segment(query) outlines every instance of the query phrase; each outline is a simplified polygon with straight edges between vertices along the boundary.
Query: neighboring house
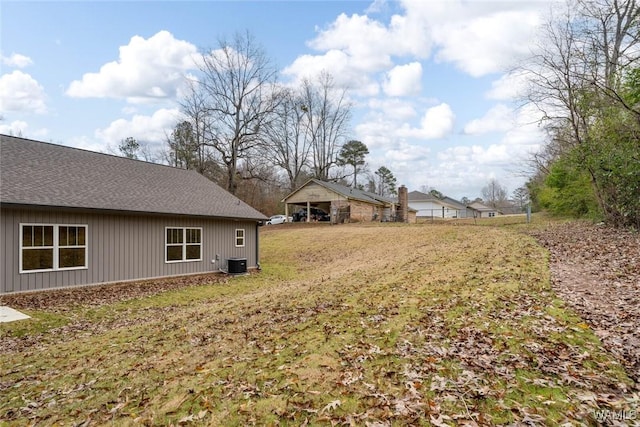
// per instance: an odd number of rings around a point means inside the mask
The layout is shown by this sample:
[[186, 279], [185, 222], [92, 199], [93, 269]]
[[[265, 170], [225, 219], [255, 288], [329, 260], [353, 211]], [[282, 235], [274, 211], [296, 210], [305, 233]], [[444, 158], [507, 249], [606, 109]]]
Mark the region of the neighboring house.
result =
[[448, 196], [444, 196], [441, 200], [448, 205], [447, 210], [455, 209], [457, 214], [457, 218], [467, 218], [473, 216], [468, 211], [467, 206], [461, 202]]
[[417, 210], [417, 218], [463, 218], [467, 217], [467, 209], [463, 204], [456, 200], [449, 197], [445, 197], [441, 199], [430, 194], [417, 191], [412, 191], [408, 193], [409, 203], [409, 207]]
[[[314, 209], [319, 209], [329, 214], [331, 223], [353, 222], [390, 221], [396, 221], [399, 208], [397, 201], [387, 197], [330, 182], [314, 179], [309, 180], [282, 200], [285, 205], [285, 215], [296, 214], [300, 209], [307, 213], [304, 218], [311, 221]], [[409, 211], [407, 222], [415, 222], [415, 212]]]
[[468, 207], [469, 211], [474, 218], [481, 218], [494, 217], [503, 214], [499, 210], [485, 205], [479, 202], [472, 202]]
[[503, 215], [507, 215], [522, 214], [526, 212], [526, 207], [514, 200], [506, 200], [497, 206], [497, 210]]
[[258, 244], [258, 224], [265, 216], [196, 172], [10, 136], [0, 135], [0, 265], [0, 293], [18, 292], [161, 277], [223, 271], [230, 265], [252, 269], [259, 267]]

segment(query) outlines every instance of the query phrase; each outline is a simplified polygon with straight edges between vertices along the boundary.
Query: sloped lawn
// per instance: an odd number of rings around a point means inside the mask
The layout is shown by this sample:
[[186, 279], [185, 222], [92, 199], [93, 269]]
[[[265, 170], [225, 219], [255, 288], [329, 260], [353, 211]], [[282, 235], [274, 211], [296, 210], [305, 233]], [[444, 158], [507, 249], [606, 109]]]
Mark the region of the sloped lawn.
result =
[[53, 303], [28, 312], [34, 320], [0, 325], [0, 420], [6, 424], [127, 425], [203, 424], [218, 425], [493, 425], [517, 423], [544, 425], [595, 424], [598, 416], [633, 412], [637, 395], [619, 363], [605, 350], [592, 330], [551, 291], [547, 252], [532, 239], [511, 229], [465, 225], [397, 225], [385, 224], [263, 229], [261, 247], [263, 272], [207, 285], [192, 284], [117, 302], [110, 299], [65, 308]]

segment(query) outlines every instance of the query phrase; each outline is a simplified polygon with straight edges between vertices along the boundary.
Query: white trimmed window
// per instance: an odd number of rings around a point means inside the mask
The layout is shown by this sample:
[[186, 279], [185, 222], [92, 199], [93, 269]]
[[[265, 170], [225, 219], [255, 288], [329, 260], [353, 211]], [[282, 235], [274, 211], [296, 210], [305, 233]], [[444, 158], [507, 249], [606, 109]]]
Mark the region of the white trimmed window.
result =
[[168, 263], [194, 261], [202, 261], [202, 228], [167, 227], [165, 235], [165, 261]]
[[87, 225], [20, 224], [20, 273], [65, 270], [86, 269], [88, 264], [87, 235]]
[[495, 212], [489, 212], [488, 216], [491, 217], [495, 217]]
[[235, 246], [238, 247], [244, 247], [245, 245], [245, 229], [236, 229], [235, 232]]

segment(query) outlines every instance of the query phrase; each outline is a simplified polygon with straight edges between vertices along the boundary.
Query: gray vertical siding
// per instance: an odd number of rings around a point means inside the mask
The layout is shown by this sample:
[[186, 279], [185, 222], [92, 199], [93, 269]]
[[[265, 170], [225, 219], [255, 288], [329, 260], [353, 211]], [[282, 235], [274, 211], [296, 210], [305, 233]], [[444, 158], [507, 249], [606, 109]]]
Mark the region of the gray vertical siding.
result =
[[[232, 257], [246, 258], [248, 268], [257, 267], [257, 229], [255, 221], [235, 220], [219, 220], [206, 218], [84, 213], [74, 213], [54, 211], [2, 208], [0, 212], [0, 282], [0, 293], [19, 292], [138, 279], [218, 271], [222, 267], [226, 267], [226, 260]], [[27, 273], [19, 273], [20, 223], [67, 224], [86, 224], [88, 228], [88, 269]], [[202, 227], [202, 260], [182, 263], [165, 263], [165, 227]], [[245, 247], [235, 248], [235, 232], [237, 228], [245, 228]], [[212, 262], [216, 254], [220, 254], [220, 261]]]

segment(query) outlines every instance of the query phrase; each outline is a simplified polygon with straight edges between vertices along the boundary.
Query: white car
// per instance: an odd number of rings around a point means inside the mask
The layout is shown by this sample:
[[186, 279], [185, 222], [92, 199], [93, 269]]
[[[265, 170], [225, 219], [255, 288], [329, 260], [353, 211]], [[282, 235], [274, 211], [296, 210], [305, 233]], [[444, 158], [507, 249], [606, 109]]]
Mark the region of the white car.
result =
[[282, 224], [286, 222], [291, 222], [294, 220], [291, 216], [287, 218], [285, 215], [275, 215], [270, 217], [270, 218], [266, 223], [266, 225], [271, 225]]

